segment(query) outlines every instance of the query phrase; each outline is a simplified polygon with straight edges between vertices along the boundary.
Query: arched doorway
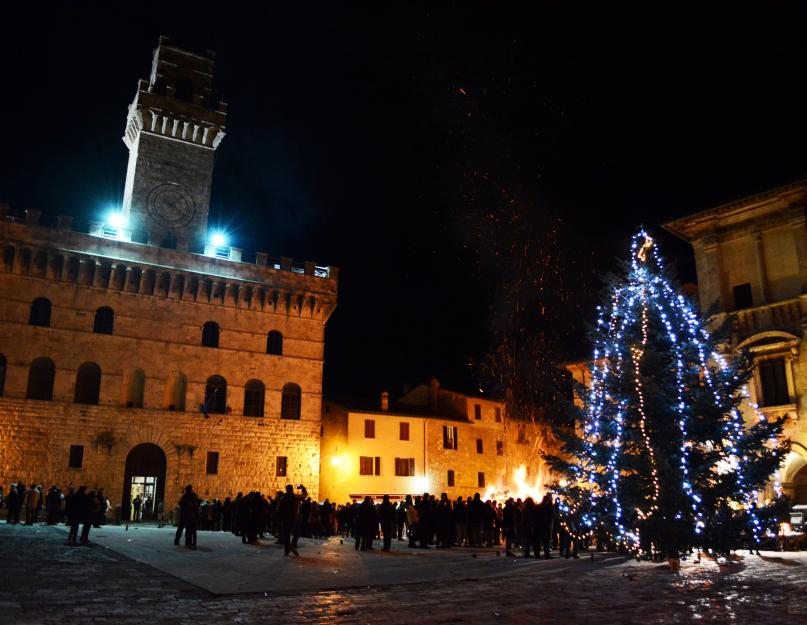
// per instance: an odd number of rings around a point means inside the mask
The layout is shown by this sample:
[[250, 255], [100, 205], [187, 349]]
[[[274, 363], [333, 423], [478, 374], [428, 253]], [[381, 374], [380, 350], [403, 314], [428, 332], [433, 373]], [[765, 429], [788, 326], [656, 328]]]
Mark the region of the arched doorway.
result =
[[[132, 503], [138, 495], [144, 504], [149, 497], [152, 504], [152, 510], [156, 509], [157, 502], [164, 499], [166, 467], [166, 455], [159, 446], [149, 443], [143, 443], [132, 448], [128, 454], [126, 461], [121, 512], [123, 520], [132, 520], [133, 507]], [[146, 521], [145, 505], [141, 505], [141, 517]]]
[[793, 505], [803, 505], [807, 504], [807, 465], [805, 465], [795, 474], [792, 481], [793, 495]]

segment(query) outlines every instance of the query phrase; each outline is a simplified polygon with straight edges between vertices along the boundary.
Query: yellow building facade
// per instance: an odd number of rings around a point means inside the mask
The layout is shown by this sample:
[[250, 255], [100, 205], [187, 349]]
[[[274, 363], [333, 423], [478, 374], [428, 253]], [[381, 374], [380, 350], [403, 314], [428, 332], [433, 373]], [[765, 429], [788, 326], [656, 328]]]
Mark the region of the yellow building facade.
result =
[[[677, 220], [665, 225], [666, 229], [690, 243], [694, 249], [698, 280], [699, 298], [702, 312], [715, 315], [715, 321], [720, 322], [728, 317], [732, 324], [731, 348], [749, 350], [755, 362], [754, 376], [749, 386], [749, 404], [756, 404], [763, 415], [787, 417], [785, 434], [791, 438], [792, 451], [781, 468], [777, 477], [786, 493], [798, 504], [807, 504], [807, 354], [804, 331], [807, 317], [807, 182], [798, 182]], [[748, 421], [756, 418], [754, 408], [747, 404], [743, 411]]]
[[437, 380], [416, 387], [392, 403], [386, 393], [377, 401], [371, 402], [327, 398], [323, 404], [320, 485], [320, 497], [341, 502], [370, 495], [376, 497], [386, 494], [396, 498], [423, 493], [446, 493], [451, 498], [495, 491], [500, 492], [510, 487], [513, 470], [522, 465], [532, 478], [536, 478], [543, 463], [539, 453], [532, 453], [534, 440], [528, 424], [508, 422], [504, 402], [465, 394], [441, 388]]

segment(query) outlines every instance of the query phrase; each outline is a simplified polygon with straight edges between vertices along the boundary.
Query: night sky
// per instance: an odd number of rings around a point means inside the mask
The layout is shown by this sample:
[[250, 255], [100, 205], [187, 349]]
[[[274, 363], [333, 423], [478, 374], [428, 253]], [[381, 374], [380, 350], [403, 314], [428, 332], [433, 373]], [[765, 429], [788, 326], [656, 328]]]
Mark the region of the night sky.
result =
[[[40, 208], [49, 219], [62, 211], [86, 219], [121, 201], [128, 153], [120, 138], [138, 79], [148, 77], [153, 50], [161, 33], [183, 48], [217, 51], [215, 92], [229, 103], [228, 135], [217, 152], [210, 222], [229, 228], [236, 246], [341, 267], [339, 306], [327, 329], [325, 393], [371, 395], [438, 376], [446, 386], [466, 387], [472, 378], [467, 365], [491, 347], [491, 324], [500, 300], [501, 266], [488, 261], [491, 244], [476, 225], [488, 199], [503, 191], [530, 209], [535, 221], [562, 219], [563, 243], [578, 262], [581, 298], [598, 286], [599, 276], [612, 269], [639, 223], [654, 230], [685, 281], [695, 277], [691, 249], [658, 229], [662, 222], [807, 175], [804, 83], [807, 54], [804, 7], [766, 2], [752, 10], [726, 5], [669, 4], [669, 11], [601, 6], [571, 13], [558, 7], [508, 3], [288, 3], [280, 7], [235, 2], [137, 3], [110, 8], [104, 3], [38, 3], [28, 14], [6, 7], [0, 29], [0, 120], [0, 200], [17, 208]], [[569, 340], [568, 357], [585, 356], [582, 340]]]

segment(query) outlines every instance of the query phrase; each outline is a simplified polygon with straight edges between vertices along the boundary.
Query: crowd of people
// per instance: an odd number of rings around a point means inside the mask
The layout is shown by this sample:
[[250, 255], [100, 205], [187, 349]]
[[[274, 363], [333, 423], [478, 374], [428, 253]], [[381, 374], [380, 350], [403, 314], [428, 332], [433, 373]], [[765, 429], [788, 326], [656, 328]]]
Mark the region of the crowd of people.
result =
[[382, 550], [389, 551], [393, 539], [407, 541], [410, 548], [492, 547], [504, 544], [508, 556], [515, 556], [518, 550], [525, 556], [551, 558], [551, 550], [556, 549], [566, 558], [577, 558], [578, 543], [561, 522], [558, 503], [547, 493], [540, 502], [510, 498], [503, 504], [491, 500], [483, 501], [479, 494], [451, 501], [444, 492], [439, 498], [427, 493], [393, 503], [387, 494], [378, 504], [369, 496], [359, 501], [336, 506], [327, 499], [321, 503], [311, 499], [302, 485], [288, 485], [285, 491], [271, 496], [258, 492], [239, 493], [233, 498], [202, 500], [187, 485], [175, 516], [179, 521], [174, 543], [178, 545], [184, 531], [186, 547], [196, 546], [197, 531], [225, 531], [240, 536], [243, 543], [254, 543], [271, 535], [284, 545], [286, 555], [297, 554], [298, 537], [326, 537], [335, 535], [354, 540], [356, 550], [373, 550], [375, 541], [382, 540]]
[[[68, 537], [68, 545], [88, 544], [90, 528], [99, 527], [106, 523], [106, 515], [109, 508], [109, 501], [104, 494], [103, 489], [87, 490], [86, 486], [70, 487], [65, 495], [55, 484], [46, 492], [42, 485], [31, 484], [28, 488], [23, 482], [11, 484], [6, 494], [0, 486], [0, 507], [6, 508], [6, 523], [11, 524], [20, 524], [23, 509], [25, 510], [24, 523], [31, 526], [38, 521], [44, 508], [47, 525], [54, 525], [63, 522], [71, 528]], [[81, 526], [81, 532], [79, 540], [79, 526]]]
[[[224, 531], [239, 536], [243, 543], [253, 543], [271, 536], [284, 546], [285, 555], [298, 554], [298, 538], [337, 536], [354, 541], [356, 550], [373, 551], [375, 541], [382, 541], [382, 550], [389, 551], [393, 540], [406, 541], [410, 548], [492, 547], [504, 544], [507, 555], [514, 556], [520, 551], [524, 556], [551, 558], [551, 549], [557, 549], [564, 558], [577, 558], [578, 543], [561, 522], [558, 503], [547, 493], [538, 503], [528, 497], [523, 500], [510, 498], [504, 504], [482, 499], [480, 495], [452, 500], [444, 493], [438, 497], [426, 493], [394, 502], [386, 494], [378, 504], [371, 497], [337, 506], [327, 499], [321, 503], [311, 498], [303, 485], [289, 486], [271, 496], [255, 491], [224, 498], [200, 499], [189, 484], [175, 507], [172, 521], [178, 527], [173, 541], [177, 546], [184, 535], [185, 547], [196, 548], [198, 531]], [[21, 511], [25, 509], [24, 522], [30, 526], [37, 521], [43, 508], [47, 524], [65, 523], [71, 527], [67, 544], [87, 543], [91, 527], [105, 524], [109, 503], [102, 489], [88, 491], [84, 486], [70, 488], [65, 495], [56, 485], [46, 492], [41, 485], [12, 484], [6, 496], [0, 486], [0, 506], [7, 508], [7, 524], [21, 523]], [[136, 497], [132, 504], [132, 521], [153, 520], [164, 523], [163, 502]]]

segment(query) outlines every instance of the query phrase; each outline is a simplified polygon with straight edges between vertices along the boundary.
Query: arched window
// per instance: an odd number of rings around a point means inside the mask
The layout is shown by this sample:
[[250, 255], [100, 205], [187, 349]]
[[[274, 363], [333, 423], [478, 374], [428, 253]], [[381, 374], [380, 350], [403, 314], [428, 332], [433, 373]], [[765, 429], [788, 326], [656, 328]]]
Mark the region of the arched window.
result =
[[244, 394], [244, 407], [243, 412], [244, 416], [264, 417], [264, 406], [265, 388], [263, 383], [258, 380], [251, 380], [246, 383]]
[[52, 360], [46, 357], [42, 357], [34, 360], [30, 366], [26, 392], [26, 399], [52, 400], [55, 371], [55, 366]]
[[273, 330], [269, 332], [267, 337], [266, 352], [267, 354], [282, 355], [283, 349], [283, 337], [281, 333]]
[[214, 375], [207, 379], [205, 390], [205, 409], [203, 412], [219, 414], [225, 414], [227, 403], [227, 384], [225, 379], [218, 375]]
[[45, 298], [36, 298], [31, 305], [29, 320], [29, 325], [44, 327], [50, 327], [51, 309], [51, 302]]
[[114, 312], [112, 308], [105, 306], [97, 309], [95, 316], [94, 325], [93, 329], [94, 333], [109, 334], [109, 335], [113, 334], [114, 320]]
[[142, 369], [127, 369], [124, 375], [123, 398], [123, 405], [132, 408], [142, 408], [143, 404], [145, 381], [145, 376]]
[[86, 362], [79, 367], [77, 372], [75, 389], [74, 402], [84, 404], [98, 404], [99, 400], [101, 379], [101, 370], [99, 366], [92, 362]]
[[5, 357], [0, 353], [0, 396], [4, 395], [4, 385], [5, 381], [6, 373], [7, 362]]
[[174, 371], [168, 374], [164, 394], [163, 407], [168, 410], [185, 411], [186, 382], [186, 377], [182, 372]]
[[294, 419], [299, 420], [301, 411], [301, 389], [297, 384], [289, 383], [283, 387], [282, 392], [281, 415], [281, 419]]
[[211, 321], [204, 323], [202, 335], [202, 346], [210, 347], [219, 348], [219, 327], [217, 323]]

